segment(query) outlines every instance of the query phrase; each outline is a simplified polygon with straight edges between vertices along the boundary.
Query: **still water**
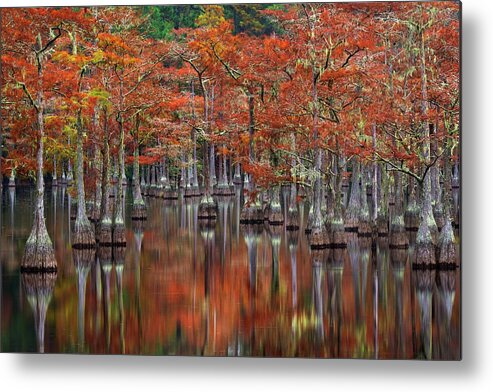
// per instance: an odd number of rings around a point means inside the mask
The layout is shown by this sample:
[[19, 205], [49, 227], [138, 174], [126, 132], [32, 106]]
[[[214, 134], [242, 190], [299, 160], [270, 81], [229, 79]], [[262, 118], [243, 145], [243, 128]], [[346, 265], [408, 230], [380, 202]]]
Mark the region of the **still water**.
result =
[[[167, 355], [191, 355], [347, 358], [460, 359], [460, 271], [413, 271], [412, 266], [415, 233], [410, 233], [411, 245], [409, 250], [389, 250], [387, 239], [379, 238], [376, 248], [366, 239], [351, 233], [348, 249], [311, 252], [304, 231], [290, 232], [281, 227], [239, 225], [240, 195], [219, 200], [219, 218], [213, 227], [205, 227], [197, 220], [198, 200], [182, 199], [171, 201], [148, 198], [148, 221], [136, 224], [130, 220], [130, 191], [126, 198], [127, 248], [74, 254], [70, 245], [70, 215], [74, 208], [65, 188], [46, 189], [46, 208], [47, 226], [54, 243], [58, 265], [58, 275], [41, 277], [38, 281], [21, 276], [19, 269], [25, 243], [30, 232], [35, 191], [28, 187], [2, 190], [0, 213], [0, 288], [1, 322], [0, 347], [2, 352], [95, 353]], [[307, 218], [309, 206], [300, 204], [302, 220]]]

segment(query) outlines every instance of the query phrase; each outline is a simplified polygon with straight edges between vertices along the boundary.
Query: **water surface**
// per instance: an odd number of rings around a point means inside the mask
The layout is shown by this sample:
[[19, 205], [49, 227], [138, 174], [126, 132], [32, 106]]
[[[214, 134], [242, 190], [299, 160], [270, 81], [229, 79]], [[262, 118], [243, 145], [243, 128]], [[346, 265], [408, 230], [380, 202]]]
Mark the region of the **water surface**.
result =
[[[141, 224], [130, 221], [130, 192], [126, 191], [127, 248], [74, 254], [70, 245], [70, 214], [74, 207], [65, 188], [46, 189], [47, 226], [55, 247], [58, 266], [57, 276], [34, 281], [22, 277], [19, 268], [25, 243], [30, 231], [35, 193], [33, 188], [3, 189], [0, 212], [0, 258], [1, 352], [97, 353], [171, 355], [276, 356], [347, 358], [460, 359], [460, 271], [414, 271], [411, 266], [414, 255], [414, 233], [410, 233], [411, 245], [409, 250], [389, 250], [387, 238], [380, 238], [373, 249], [369, 240], [350, 233], [350, 245], [344, 250], [310, 251], [304, 231], [289, 232], [283, 227], [245, 226], [239, 225], [240, 195], [219, 200], [219, 218], [213, 227], [207, 227], [197, 220], [198, 201], [184, 198], [175, 201], [147, 198], [149, 220]], [[303, 221], [307, 218], [308, 206], [301, 203], [300, 208]]]

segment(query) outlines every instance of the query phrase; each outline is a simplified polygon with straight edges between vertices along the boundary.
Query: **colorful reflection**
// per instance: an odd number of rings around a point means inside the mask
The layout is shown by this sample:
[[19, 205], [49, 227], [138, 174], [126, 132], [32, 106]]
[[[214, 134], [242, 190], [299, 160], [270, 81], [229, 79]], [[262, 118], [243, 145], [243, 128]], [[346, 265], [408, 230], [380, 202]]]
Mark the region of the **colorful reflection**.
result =
[[[349, 233], [349, 248], [310, 251], [304, 231], [287, 231], [284, 226], [239, 225], [240, 196], [219, 200], [219, 218], [212, 226], [197, 220], [198, 200], [189, 198], [170, 201], [148, 198], [148, 220], [144, 222], [127, 221], [127, 248], [100, 248], [96, 251], [72, 250], [70, 246], [70, 220], [71, 200], [63, 188], [46, 193], [47, 224], [54, 240], [59, 269], [57, 273], [33, 277], [19, 273], [19, 263], [31, 225], [32, 215], [28, 214], [34, 201], [34, 191], [28, 188], [17, 188], [12, 195], [4, 190], [0, 208], [1, 314], [1, 352], [113, 353], [119, 354], [349, 358], [460, 359], [460, 271], [415, 271], [410, 267], [414, 252], [412, 233], [410, 250], [389, 249], [386, 237], [374, 241]], [[307, 205], [301, 204], [302, 216], [308, 217]]]

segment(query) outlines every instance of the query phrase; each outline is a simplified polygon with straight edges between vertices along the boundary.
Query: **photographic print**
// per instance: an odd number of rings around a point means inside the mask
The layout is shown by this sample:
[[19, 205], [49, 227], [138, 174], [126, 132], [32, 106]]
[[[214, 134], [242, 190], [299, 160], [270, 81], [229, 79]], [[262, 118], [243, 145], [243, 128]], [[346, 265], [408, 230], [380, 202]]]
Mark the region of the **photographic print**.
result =
[[455, 1], [320, 3], [30, 7], [0, 8], [1, 77], [0, 159], [0, 352], [307, 358], [461, 360], [461, 241], [460, 66], [461, 3]]

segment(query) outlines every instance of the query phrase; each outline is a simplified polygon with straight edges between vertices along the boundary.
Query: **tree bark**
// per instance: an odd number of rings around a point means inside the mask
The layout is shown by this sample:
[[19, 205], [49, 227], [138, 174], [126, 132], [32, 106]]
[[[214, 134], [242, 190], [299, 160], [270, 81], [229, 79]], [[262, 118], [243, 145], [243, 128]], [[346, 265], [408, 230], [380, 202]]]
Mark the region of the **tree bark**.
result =
[[405, 229], [405, 225], [403, 211], [403, 200], [402, 177], [402, 173], [395, 171], [394, 174], [394, 183], [395, 193], [394, 197], [395, 201], [393, 215], [391, 219], [391, 223], [390, 232], [391, 233], [389, 245], [391, 249], [404, 249], [408, 248], [409, 244], [409, 240]]
[[111, 165], [109, 146], [108, 112], [104, 107], [103, 112], [103, 150], [102, 173], [102, 198], [99, 229], [98, 238], [100, 246], [110, 246], [112, 242], [112, 218], [110, 210], [110, 197], [111, 175], [110, 165]]
[[[438, 229], [434, 218], [432, 206], [431, 181], [430, 170], [425, 173], [421, 186], [421, 193], [422, 201], [420, 221], [416, 242], [417, 248], [415, 264], [427, 265], [431, 265], [435, 264], [435, 252], [434, 247], [436, 244]], [[424, 118], [426, 118], [428, 110], [427, 85], [424, 33], [423, 26], [419, 28], [420, 47], [420, 64], [421, 82], [422, 98], [421, 111]], [[425, 120], [422, 124], [422, 135], [423, 133], [422, 152], [424, 165], [428, 164], [430, 160], [430, 127]]]
[[119, 113], [118, 124], [119, 128], [118, 157], [118, 172], [117, 193], [115, 203], [116, 210], [113, 231], [113, 244], [119, 246], [126, 246], [126, 236], [123, 206], [124, 208], [123, 191], [124, 161], [124, 126], [123, 113]]
[[140, 176], [139, 153], [139, 130], [140, 120], [139, 115], [137, 113], [135, 123], [134, 147], [133, 160], [133, 201], [132, 216], [132, 220], [145, 220], [147, 217], [146, 206], [143, 199], [140, 186]]
[[314, 214], [311, 226], [310, 247], [313, 249], [318, 249], [327, 248], [330, 244], [330, 240], [322, 216], [321, 203], [322, 205], [322, 152], [319, 145], [319, 132], [318, 125], [319, 117], [317, 81], [319, 76], [318, 72], [315, 68], [315, 65], [312, 65], [312, 104], [313, 108], [312, 119], [312, 133], [315, 162], [315, 185], [314, 189], [313, 214]]
[[440, 233], [439, 242], [440, 253], [439, 260], [439, 264], [456, 264], [457, 260], [456, 241], [452, 225], [451, 210], [451, 196], [450, 191], [452, 187], [452, 183], [450, 163], [450, 148], [446, 145], [443, 159], [444, 163], [444, 185], [445, 192], [443, 192], [444, 225]]
[[359, 224], [360, 213], [361, 207], [361, 193], [363, 193], [360, 186], [360, 162], [354, 156], [352, 166], [351, 187], [350, 196], [348, 206], [346, 212], [345, 227], [347, 231], [352, 231], [357, 232]]
[[84, 182], [84, 165], [83, 142], [83, 133], [82, 114], [79, 109], [77, 116], [77, 159], [76, 166], [77, 196], [77, 213], [72, 240], [72, 247], [81, 249], [84, 248], [91, 248], [95, 247], [95, 236], [90, 222], [87, 216], [86, 209], [85, 191]]
[[[57, 265], [52, 242], [47, 230], [44, 213], [44, 180], [43, 175], [44, 163], [43, 159], [44, 151], [44, 113], [45, 105], [43, 87], [43, 55], [37, 52], [38, 74], [37, 97], [36, 102], [38, 133], [38, 148], [36, 157], [37, 167], [37, 191], [33, 226], [25, 247], [24, 256], [21, 263], [21, 270], [48, 271], [56, 271]], [[38, 34], [37, 43], [40, 51], [42, 47], [41, 36]]]

